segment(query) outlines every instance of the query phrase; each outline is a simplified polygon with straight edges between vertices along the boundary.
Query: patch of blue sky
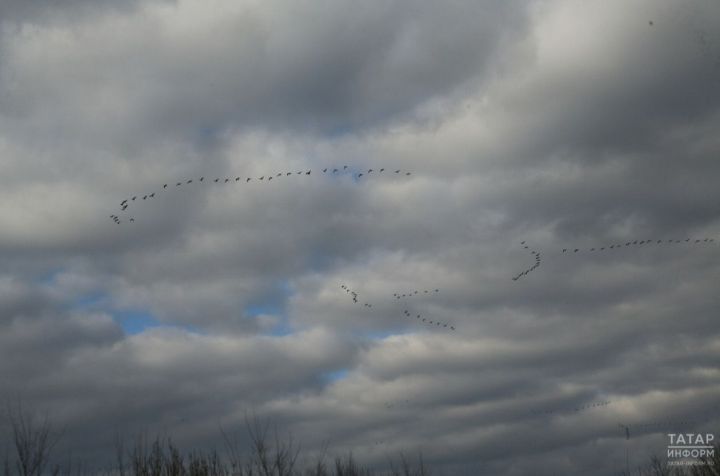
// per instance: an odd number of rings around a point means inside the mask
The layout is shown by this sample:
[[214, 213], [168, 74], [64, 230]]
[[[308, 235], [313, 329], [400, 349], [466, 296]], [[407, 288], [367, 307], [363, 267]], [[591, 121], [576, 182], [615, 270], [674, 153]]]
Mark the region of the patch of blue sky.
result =
[[323, 373], [320, 378], [327, 384], [336, 382], [344, 379], [350, 374], [350, 370], [346, 368], [337, 370]]
[[34, 280], [38, 285], [45, 286], [51, 286], [55, 284], [57, 277], [66, 270], [63, 268], [56, 268], [41, 275]]
[[73, 309], [86, 310], [102, 310], [106, 307], [109, 300], [109, 297], [107, 293], [102, 291], [97, 291], [80, 296], [74, 300], [72, 307]]
[[251, 318], [263, 315], [272, 316], [278, 319], [277, 324], [269, 331], [269, 335], [276, 336], [283, 336], [291, 334], [292, 330], [286, 310], [287, 308], [287, 302], [294, 292], [290, 283], [288, 280], [279, 280], [270, 290], [252, 301], [244, 308], [244, 314]]
[[156, 328], [167, 328], [180, 329], [192, 334], [204, 334], [201, 330], [195, 326], [184, 324], [172, 324], [160, 322], [150, 311], [138, 309], [131, 309], [127, 310], [117, 310], [110, 313], [114, 319], [127, 335], [135, 335], [140, 334], [148, 330]]
[[123, 311], [116, 311], [112, 312], [113, 319], [118, 323], [126, 334], [131, 335], [139, 334], [145, 331], [145, 330], [162, 326], [162, 325], [153, 314], [147, 311], [139, 310], [125, 310]]

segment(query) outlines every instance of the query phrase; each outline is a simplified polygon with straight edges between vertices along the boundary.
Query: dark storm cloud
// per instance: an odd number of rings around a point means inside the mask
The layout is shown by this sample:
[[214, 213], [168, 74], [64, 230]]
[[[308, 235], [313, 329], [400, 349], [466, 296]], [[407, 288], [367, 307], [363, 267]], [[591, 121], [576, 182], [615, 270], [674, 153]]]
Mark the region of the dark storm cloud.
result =
[[[382, 465], [385, 451], [421, 451], [432, 465], [451, 474], [607, 474], [623, 465], [626, 444], [637, 454], [662, 453], [666, 443], [658, 432], [639, 430], [627, 444], [618, 424], [695, 416], [716, 427], [718, 336], [718, 243], [643, 245], [590, 253], [589, 248], [631, 241], [718, 237], [718, 172], [717, 5], [712, 2], [513, 2], [240, 3], [218, 2], [73, 2], [63, 5], [4, 3], [0, 66], [0, 249], [7, 276], [0, 280], [0, 367], [6, 399], [21, 398], [52, 413], [70, 428], [66, 443], [98, 458], [111, 447], [110, 434], [88, 443], [86, 436], [120, 424], [125, 432], [166, 428], [188, 445], [217, 443], [217, 422], [236, 430], [251, 409], [302, 436], [309, 452], [330, 440], [337, 451], [351, 450], [365, 461]], [[128, 336], [120, 317], [133, 312], [151, 315], [161, 326]], [[542, 265], [519, 281], [510, 280], [534, 261], [521, 240], [542, 253]], [[403, 310], [458, 327], [455, 333], [409, 320]], [[438, 294], [398, 303], [391, 293], [437, 288]], [[353, 174], [376, 170], [361, 179], [320, 170], [349, 164]], [[355, 304], [339, 285], [351, 287], [372, 309]], [[606, 400], [613, 404], [575, 414], [574, 408]], [[123, 213], [118, 205], [134, 195], [140, 197]]]
[[[6, 100], [5, 107], [19, 115], [38, 113], [50, 101], [55, 105], [42, 122], [44, 127], [60, 127], [71, 136], [94, 130], [93, 139], [133, 141], [171, 134], [197, 138], [216, 135], [229, 127], [261, 127], [338, 132], [378, 126], [396, 117], [409, 117], [418, 106], [445, 95], [482, 74], [501, 45], [507, 30], [521, 28], [523, 18], [516, 2], [488, 2], [452, 9], [431, 2], [297, 3], [287, 9], [274, 5], [228, 5], [231, 14], [216, 16], [191, 1], [172, 5], [149, 3], [124, 15], [110, 15], [59, 30], [34, 30], [6, 36], [6, 42], [15, 44], [28, 55], [6, 57], [15, 81], [24, 82], [21, 92]], [[61, 59], [65, 66], [47, 72], [47, 62]]]

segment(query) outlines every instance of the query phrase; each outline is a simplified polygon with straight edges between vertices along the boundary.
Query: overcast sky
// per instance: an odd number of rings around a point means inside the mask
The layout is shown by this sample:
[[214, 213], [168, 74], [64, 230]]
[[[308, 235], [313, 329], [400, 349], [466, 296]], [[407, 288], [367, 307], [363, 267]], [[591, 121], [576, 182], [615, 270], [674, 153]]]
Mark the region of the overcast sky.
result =
[[[326, 445], [332, 455], [352, 451], [363, 463], [383, 465], [388, 454], [421, 452], [432, 468], [447, 475], [612, 474], [623, 467], [627, 448], [634, 464], [665, 453], [669, 431], [720, 431], [720, 46], [720, 3], [714, 0], [385, 1], [131, 0], [0, 0], [0, 398], [48, 412], [65, 431], [63, 446], [96, 461], [111, 457], [114, 434], [163, 431], [188, 449], [219, 445], [219, 427], [242, 433], [244, 415], [251, 411], [293, 434], [309, 455]], [[632, 427], [629, 442], [619, 423]], [[392, 297], [418, 291], [411, 299]]]

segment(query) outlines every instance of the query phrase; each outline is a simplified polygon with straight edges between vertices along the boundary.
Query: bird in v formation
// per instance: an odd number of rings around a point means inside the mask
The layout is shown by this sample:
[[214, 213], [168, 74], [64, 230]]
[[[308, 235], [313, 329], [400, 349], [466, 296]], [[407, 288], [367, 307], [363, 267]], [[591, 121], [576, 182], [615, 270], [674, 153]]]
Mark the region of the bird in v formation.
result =
[[[240, 182], [242, 177], [237, 176], [233, 178], [231, 177], [222, 178], [217, 176], [213, 181], [215, 183], [221, 183], [226, 184], [232, 182]], [[128, 208], [129, 202], [137, 200], [138, 196], [136, 195], [128, 199], [121, 200], [120, 209], [124, 211]], [[195, 183], [194, 179], [190, 178], [175, 183], [175, 187], [180, 187], [183, 185], [189, 185]], [[146, 200], [156, 197], [156, 191], [142, 195], [142, 200]], [[310, 176], [312, 173], [312, 169], [296, 171], [296, 175], [303, 175]], [[375, 171], [371, 168], [364, 173], [362, 172], [356, 174], [356, 178], [361, 178]], [[278, 178], [284, 176], [289, 176], [294, 173], [289, 171], [284, 173], [279, 171], [273, 178]], [[198, 184], [204, 182], [206, 176], [202, 176], [197, 179]], [[167, 190], [169, 184], [165, 183], [162, 187], [161, 191]], [[342, 165], [342, 171], [347, 171], [349, 167], [348, 165]], [[266, 175], [261, 175], [257, 180], [265, 181]], [[249, 183], [253, 177], [245, 177], [245, 183]], [[341, 170], [338, 168], [333, 168], [332, 173], [337, 173]], [[272, 175], [267, 175], [267, 182], [273, 179]], [[331, 168], [327, 167], [322, 169], [325, 174]], [[380, 168], [379, 173], [385, 172], [385, 168]], [[406, 172], [406, 176], [410, 176], [412, 172]], [[399, 169], [394, 172], [398, 174], [402, 171]]]

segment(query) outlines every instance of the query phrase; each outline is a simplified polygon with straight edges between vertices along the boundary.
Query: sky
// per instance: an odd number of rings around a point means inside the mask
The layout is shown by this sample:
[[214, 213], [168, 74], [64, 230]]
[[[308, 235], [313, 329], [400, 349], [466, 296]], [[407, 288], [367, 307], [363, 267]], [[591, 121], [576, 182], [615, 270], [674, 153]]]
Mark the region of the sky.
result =
[[92, 461], [112, 460], [115, 434], [167, 433], [185, 449], [220, 446], [220, 428], [243, 435], [246, 414], [266, 419], [301, 442], [305, 454], [353, 452], [359, 461], [380, 468], [391, 454], [419, 454], [440, 475], [617, 474], [628, 458], [634, 466], [666, 452], [669, 431], [720, 431], [720, 161], [720, 3], [713, 0], [282, 1], [272, 0], [4, 0], [0, 1], [0, 383], [0, 400], [46, 412], [63, 432], [61, 450]]

